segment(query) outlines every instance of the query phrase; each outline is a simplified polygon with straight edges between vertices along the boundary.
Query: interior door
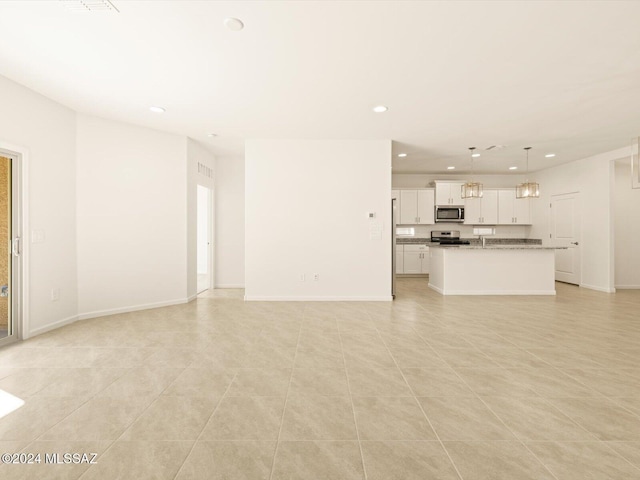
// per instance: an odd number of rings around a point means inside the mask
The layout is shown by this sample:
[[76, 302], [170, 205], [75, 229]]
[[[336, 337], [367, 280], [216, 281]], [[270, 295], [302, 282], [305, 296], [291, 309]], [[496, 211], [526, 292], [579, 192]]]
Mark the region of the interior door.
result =
[[565, 247], [567, 249], [556, 250], [555, 267], [555, 279], [559, 281], [579, 285], [581, 281], [581, 271], [580, 238], [581, 226], [579, 206], [579, 192], [551, 196], [550, 213], [550, 229], [552, 246]]

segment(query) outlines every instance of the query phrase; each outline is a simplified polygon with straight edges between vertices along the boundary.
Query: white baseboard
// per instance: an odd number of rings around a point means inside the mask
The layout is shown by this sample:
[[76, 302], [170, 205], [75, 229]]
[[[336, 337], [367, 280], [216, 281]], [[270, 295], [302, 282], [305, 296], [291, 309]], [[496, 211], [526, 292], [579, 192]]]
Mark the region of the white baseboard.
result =
[[480, 296], [503, 296], [507, 295], [511, 296], [526, 295], [556, 295], [556, 290], [517, 290], [513, 291], [507, 290], [503, 291], [487, 290], [475, 290], [471, 291], [465, 290], [444, 290], [429, 284], [428, 287], [443, 295], [457, 295]]
[[193, 295], [187, 298], [186, 303], [189, 303], [197, 298], [198, 294], [194, 294], [196, 295]]
[[616, 285], [615, 289], [640, 289], [640, 285]]
[[23, 336], [23, 340], [42, 334], [47, 332], [64, 326], [75, 322], [79, 320], [79, 316], [75, 315], [70, 317], [60, 320], [48, 325], [30, 330], [26, 336]]
[[586, 284], [580, 284], [580, 287], [583, 288], [589, 289], [606, 293], [615, 293], [616, 289], [615, 288], [611, 288], [595, 286]]
[[217, 284], [213, 287], [216, 289], [241, 289], [245, 288], [245, 284]]
[[312, 302], [319, 301], [323, 302], [328, 301], [336, 302], [341, 301], [392, 301], [393, 299], [392, 295], [379, 297], [357, 296], [245, 296], [243, 300], [248, 301], [307, 301]]
[[82, 320], [117, 314], [162, 307], [188, 303], [190, 299], [185, 298], [181, 299], [177, 299], [168, 301], [137, 305], [112, 309], [103, 310], [84, 313], [78, 315], [78, 319]]

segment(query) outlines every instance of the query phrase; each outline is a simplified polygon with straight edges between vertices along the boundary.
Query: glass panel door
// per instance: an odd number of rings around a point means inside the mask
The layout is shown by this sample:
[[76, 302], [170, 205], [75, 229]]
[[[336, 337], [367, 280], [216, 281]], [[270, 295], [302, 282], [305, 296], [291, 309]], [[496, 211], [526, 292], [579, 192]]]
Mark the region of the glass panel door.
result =
[[8, 338], [13, 335], [12, 314], [11, 288], [12, 246], [12, 230], [11, 213], [12, 209], [11, 174], [11, 159], [0, 155], [0, 340]]
[[21, 306], [21, 253], [20, 234], [21, 230], [20, 199], [20, 188], [21, 178], [20, 159], [18, 155], [0, 150], [0, 347], [17, 339], [20, 324]]

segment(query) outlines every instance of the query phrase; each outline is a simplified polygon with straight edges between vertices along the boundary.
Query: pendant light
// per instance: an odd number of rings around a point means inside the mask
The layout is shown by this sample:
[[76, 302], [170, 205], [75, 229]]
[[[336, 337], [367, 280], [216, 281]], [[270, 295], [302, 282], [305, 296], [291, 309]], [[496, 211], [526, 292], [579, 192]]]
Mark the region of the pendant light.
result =
[[[517, 185], [516, 190], [516, 198], [539, 198], [540, 194], [539, 188], [539, 184], [535, 182], [530, 182], [527, 178], [524, 183]], [[529, 151], [532, 147], [525, 147], [524, 149], [526, 153], [526, 174], [525, 178], [529, 177], [528, 176], [529, 156]]]
[[474, 151], [477, 147], [469, 147], [471, 154], [471, 180], [462, 185], [461, 190], [461, 196], [463, 199], [472, 198], [481, 198], [483, 195], [483, 184], [478, 182], [473, 182], [473, 165]]

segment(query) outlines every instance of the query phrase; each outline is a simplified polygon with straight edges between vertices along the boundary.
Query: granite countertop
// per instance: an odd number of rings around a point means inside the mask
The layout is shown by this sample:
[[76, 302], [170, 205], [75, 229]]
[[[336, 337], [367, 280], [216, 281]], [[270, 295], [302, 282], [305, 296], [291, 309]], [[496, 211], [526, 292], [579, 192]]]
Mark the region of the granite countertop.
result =
[[430, 238], [405, 237], [396, 237], [396, 243], [399, 244], [419, 244], [423, 245], [432, 244], [437, 244], [439, 243], [433, 242], [432, 243]]
[[451, 248], [467, 250], [546, 250], [565, 249], [568, 247], [551, 247], [539, 245], [525, 244], [501, 244], [487, 245], [483, 248], [482, 245], [441, 245], [437, 244], [430, 247], [435, 248], [440, 248], [451, 249]]
[[[541, 246], [543, 240], [539, 239], [511, 238], [493, 238], [486, 237], [486, 248], [515, 248], [537, 246]], [[396, 245], [416, 244], [428, 246], [440, 246], [440, 242], [431, 242], [431, 238], [409, 237], [396, 237]], [[461, 238], [471, 243], [465, 246], [468, 247], [482, 248], [480, 239], [476, 237], [469, 238]]]

